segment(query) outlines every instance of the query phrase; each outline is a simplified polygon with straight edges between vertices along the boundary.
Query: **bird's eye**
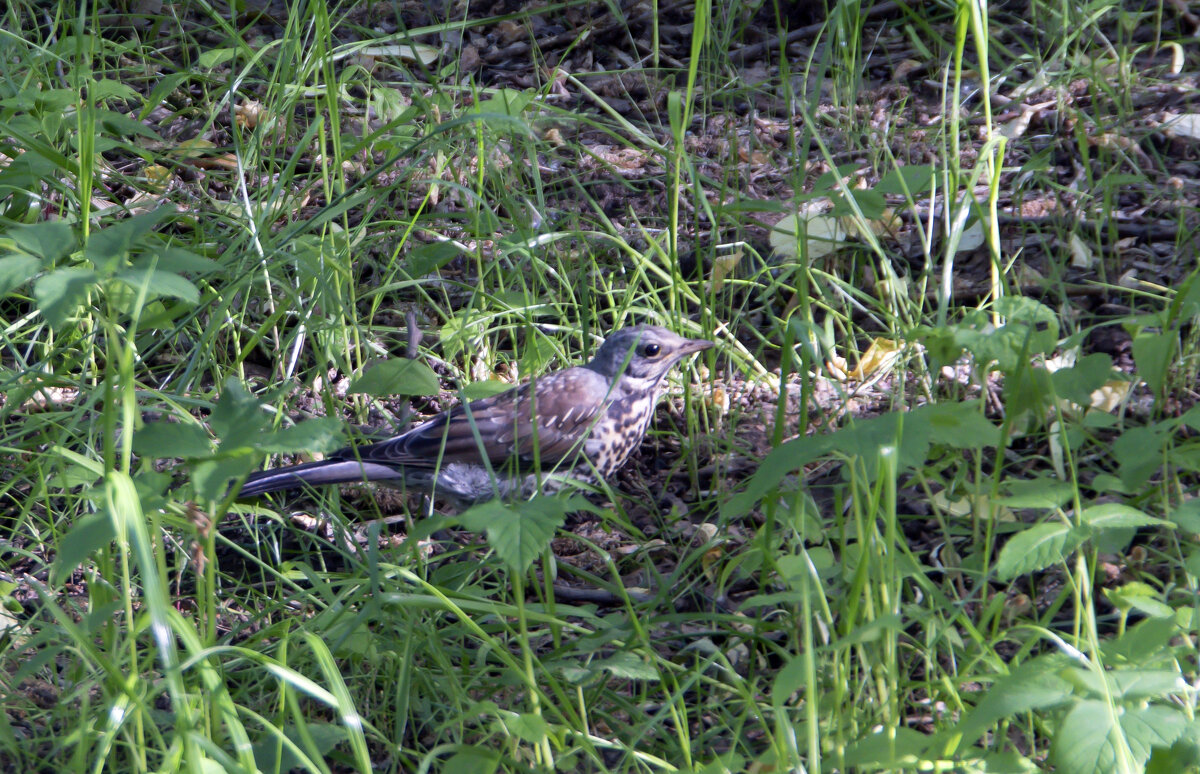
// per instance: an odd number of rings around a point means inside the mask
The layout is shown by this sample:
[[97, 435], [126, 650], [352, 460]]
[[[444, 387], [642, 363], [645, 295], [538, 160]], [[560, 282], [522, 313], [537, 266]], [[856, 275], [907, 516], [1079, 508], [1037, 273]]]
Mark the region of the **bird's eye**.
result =
[[654, 343], [650, 343], [643, 346], [642, 351], [643, 356], [654, 357], [658, 355], [660, 351], [660, 346]]

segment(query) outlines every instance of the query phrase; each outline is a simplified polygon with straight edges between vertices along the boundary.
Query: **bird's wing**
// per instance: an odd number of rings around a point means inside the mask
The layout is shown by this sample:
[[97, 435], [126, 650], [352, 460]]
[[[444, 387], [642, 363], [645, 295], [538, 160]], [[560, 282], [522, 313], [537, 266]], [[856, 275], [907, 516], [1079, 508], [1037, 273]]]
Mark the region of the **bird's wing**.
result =
[[396, 437], [372, 445], [343, 450], [338, 456], [356, 458], [365, 462], [430, 468], [452, 462], [479, 463], [484, 456], [495, 468], [513, 464], [526, 469], [536, 461], [545, 470], [578, 453], [589, 432], [608, 403], [609, 381], [590, 369], [575, 367], [551, 374], [508, 391], [451, 410]]

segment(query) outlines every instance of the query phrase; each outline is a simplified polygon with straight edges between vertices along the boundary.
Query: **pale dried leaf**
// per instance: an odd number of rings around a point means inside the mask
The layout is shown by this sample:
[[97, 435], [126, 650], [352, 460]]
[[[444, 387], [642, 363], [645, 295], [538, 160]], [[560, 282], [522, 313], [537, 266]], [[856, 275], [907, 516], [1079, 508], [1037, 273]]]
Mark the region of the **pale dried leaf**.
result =
[[1096, 260], [1095, 255], [1088, 244], [1077, 234], [1073, 233], [1070, 239], [1069, 245], [1071, 256], [1071, 267], [1090, 269], [1095, 265]]
[[861, 358], [858, 365], [848, 376], [852, 379], [861, 381], [880, 371], [890, 367], [897, 361], [903, 346], [900, 342], [884, 338], [876, 337]]
[[1165, 122], [1165, 128], [1177, 136], [1184, 137], [1195, 140], [1200, 140], [1200, 114], [1194, 113], [1188, 113], [1177, 115], [1168, 115]]

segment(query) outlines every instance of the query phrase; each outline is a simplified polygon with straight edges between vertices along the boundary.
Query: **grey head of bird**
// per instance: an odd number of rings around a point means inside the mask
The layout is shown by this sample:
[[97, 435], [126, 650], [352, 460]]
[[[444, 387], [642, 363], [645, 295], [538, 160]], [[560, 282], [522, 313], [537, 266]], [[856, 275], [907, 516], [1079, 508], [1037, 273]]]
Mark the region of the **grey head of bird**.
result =
[[659, 326], [643, 324], [624, 328], [614, 331], [607, 337], [592, 359], [585, 367], [610, 379], [623, 378], [655, 384], [678, 362], [687, 355], [713, 347], [713, 342], [702, 339], [687, 339]]

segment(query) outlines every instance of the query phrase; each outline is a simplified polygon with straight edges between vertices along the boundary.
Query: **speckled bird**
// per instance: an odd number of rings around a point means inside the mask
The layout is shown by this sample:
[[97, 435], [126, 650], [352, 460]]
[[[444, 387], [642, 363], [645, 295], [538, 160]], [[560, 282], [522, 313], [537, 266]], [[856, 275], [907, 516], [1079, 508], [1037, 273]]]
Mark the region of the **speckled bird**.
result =
[[527, 496], [535, 492], [541, 477], [562, 475], [592, 482], [612, 476], [638, 447], [648, 429], [667, 373], [685, 357], [713, 346], [711, 340], [683, 338], [660, 326], [638, 325], [613, 331], [589, 363], [550, 373], [525, 384], [490, 397], [452, 408], [401, 434], [375, 443], [347, 447], [320, 461], [252, 473], [238, 494], [246, 498], [274, 491], [333, 484], [371, 482], [425, 492], [465, 506], [498, 497]]

